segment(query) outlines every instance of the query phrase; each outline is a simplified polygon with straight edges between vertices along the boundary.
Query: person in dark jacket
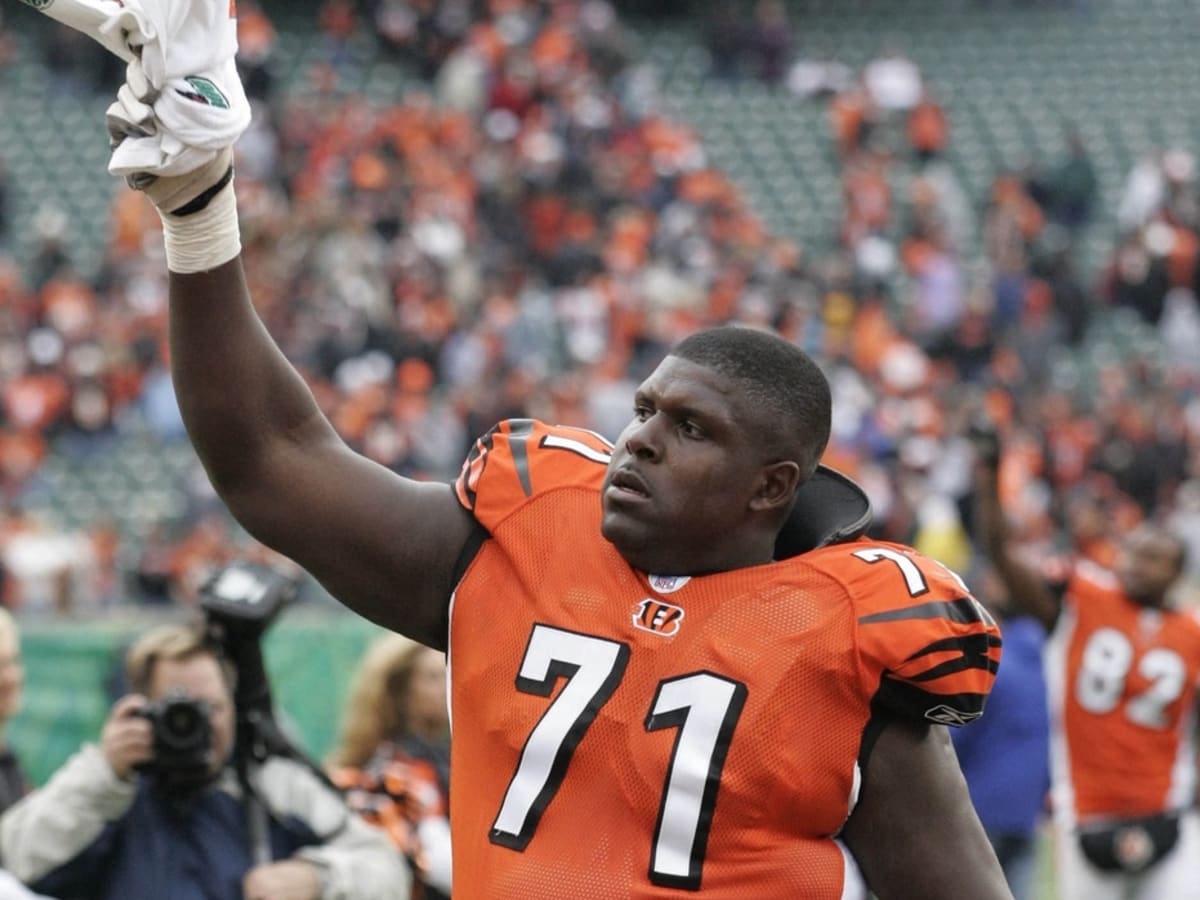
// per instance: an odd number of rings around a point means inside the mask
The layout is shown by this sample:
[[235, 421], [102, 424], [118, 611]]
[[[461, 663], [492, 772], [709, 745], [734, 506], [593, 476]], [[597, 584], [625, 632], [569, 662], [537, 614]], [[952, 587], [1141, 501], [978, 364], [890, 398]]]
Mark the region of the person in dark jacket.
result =
[[[236, 674], [224, 665], [198, 628], [171, 624], [154, 629], [133, 645], [126, 664], [133, 691], [115, 702], [98, 743], [84, 746], [41, 788], [27, 795], [0, 818], [0, 857], [13, 875], [37, 891], [78, 900], [400, 900], [408, 896], [410, 875], [384, 834], [353, 813], [329, 783], [298, 759], [280, 756], [252, 765], [241, 779], [230, 762], [236, 728], [231, 685]], [[177, 737], [200, 730], [209, 734], [195, 765], [167, 764], [166, 721]], [[205, 725], [184, 727], [189, 716]]]
[[1039, 622], [1029, 615], [1006, 615], [1007, 610], [993, 609], [1000, 617], [1006, 651], [989, 702], [987, 715], [972, 728], [957, 730], [951, 735], [973, 803], [1000, 862], [1015, 900], [1031, 900], [1034, 896], [1038, 838], [1045, 819], [1049, 781], [1049, 723], [1042, 655], [1047, 631]]

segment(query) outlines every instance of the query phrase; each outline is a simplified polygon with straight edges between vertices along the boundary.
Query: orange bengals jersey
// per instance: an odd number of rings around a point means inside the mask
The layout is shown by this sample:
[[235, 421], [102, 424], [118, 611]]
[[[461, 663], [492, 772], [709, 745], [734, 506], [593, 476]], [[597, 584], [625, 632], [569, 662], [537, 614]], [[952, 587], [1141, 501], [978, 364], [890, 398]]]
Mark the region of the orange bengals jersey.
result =
[[456, 588], [450, 615], [454, 868], [455, 899], [598, 900], [681, 897], [695, 891], [709, 898], [783, 897], [835, 900], [844, 896], [846, 859], [835, 837], [856, 802], [861, 761], [871, 742], [874, 703], [902, 715], [959, 725], [979, 715], [1001, 652], [997, 628], [952, 572], [900, 545], [860, 541], [818, 549], [781, 562], [693, 578], [650, 575], [631, 568], [600, 533], [601, 489], [611, 446], [593, 433], [516, 419], [499, 425], [477, 443], [455, 485], [459, 498], [489, 533]]
[[1197, 685], [1200, 681], [1200, 619], [1190, 612], [1145, 609], [1126, 597], [1112, 573], [1090, 564], [1080, 564], [1067, 584], [1061, 615], [1047, 645], [1046, 665], [1053, 729], [1052, 748], [1053, 794], [1057, 812], [1079, 819], [1149, 814], [1190, 804], [1195, 783], [1195, 746], [1193, 737]]

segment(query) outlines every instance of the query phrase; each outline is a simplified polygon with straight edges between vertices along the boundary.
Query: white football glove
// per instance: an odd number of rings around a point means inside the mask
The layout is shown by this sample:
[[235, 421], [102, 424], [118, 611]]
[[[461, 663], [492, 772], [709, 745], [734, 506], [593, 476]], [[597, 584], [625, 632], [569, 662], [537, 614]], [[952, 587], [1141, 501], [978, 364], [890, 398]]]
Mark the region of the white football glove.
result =
[[159, 95], [146, 78], [139, 60], [135, 58], [127, 65], [126, 80], [118, 91], [117, 98], [106, 110], [106, 125], [113, 154], [109, 167], [111, 173], [124, 176], [130, 187], [144, 192], [161, 212], [183, 217], [200, 210], [233, 178], [232, 146], [217, 150], [201, 149], [187, 146], [162, 128], [155, 115], [153, 105]]

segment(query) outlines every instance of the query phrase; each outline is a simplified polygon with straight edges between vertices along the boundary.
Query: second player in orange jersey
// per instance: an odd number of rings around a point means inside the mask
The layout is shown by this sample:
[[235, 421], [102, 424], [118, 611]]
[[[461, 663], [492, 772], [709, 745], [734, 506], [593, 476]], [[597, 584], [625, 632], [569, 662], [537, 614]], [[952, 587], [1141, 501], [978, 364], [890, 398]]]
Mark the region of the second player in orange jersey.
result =
[[1051, 727], [1052, 812], [1055, 826], [1058, 892], [1066, 900], [1200, 900], [1200, 822], [1195, 811], [1197, 690], [1200, 685], [1200, 621], [1195, 612], [1174, 607], [1170, 590], [1183, 571], [1185, 551], [1181, 538], [1149, 522], [1125, 536], [1118, 566], [1110, 571], [1084, 559], [1073, 563], [1063, 577], [1045, 577], [1020, 559], [1012, 546], [997, 490], [998, 451], [984, 446], [977, 475], [982, 534], [1012, 603], [1039, 618], [1049, 631], [1045, 660]]

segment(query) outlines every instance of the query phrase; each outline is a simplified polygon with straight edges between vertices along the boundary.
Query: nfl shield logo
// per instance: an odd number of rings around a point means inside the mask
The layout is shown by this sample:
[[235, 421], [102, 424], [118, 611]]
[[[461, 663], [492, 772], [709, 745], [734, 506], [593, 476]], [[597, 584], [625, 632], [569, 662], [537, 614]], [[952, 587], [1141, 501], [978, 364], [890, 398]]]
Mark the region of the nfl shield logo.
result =
[[676, 576], [648, 575], [648, 582], [651, 588], [656, 592], [662, 594], [672, 593], [679, 590], [690, 580], [690, 576]]

